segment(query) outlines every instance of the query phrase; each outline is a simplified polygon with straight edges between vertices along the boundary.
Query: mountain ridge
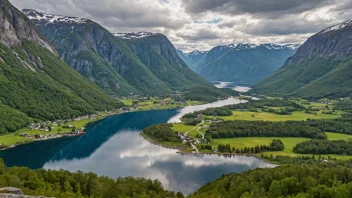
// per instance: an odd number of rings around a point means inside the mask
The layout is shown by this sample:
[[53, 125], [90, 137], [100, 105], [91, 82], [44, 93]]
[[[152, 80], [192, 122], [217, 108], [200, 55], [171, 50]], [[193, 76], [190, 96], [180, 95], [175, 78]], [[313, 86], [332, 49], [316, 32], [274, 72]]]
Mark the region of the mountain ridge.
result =
[[310, 98], [320, 98], [329, 97], [333, 98], [350, 96], [352, 93], [351, 87], [352, 83], [349, 71], [351, 67], [352, 53], [352, 46], [351, 42], [352, 30], [352, 23], [350, 19], [348, 21], [326, 28], [311, 37], [299, 48], [294, 56], [288, 59], [282, 68], [265, 80], [254, 87], [251, 93], [270, 94]]
[[[172, 43], [162, 34], [144, 32], [136, 33], [117, 33], [113, 34], [100, 25], [91, 20], [57, 15], [44, 14], [34, 10], [25, 9], [24, 11], [37, 26], [44, 35], [55, 47], [63, 60], [74, 68], [91, 81], [99, 86], [112, 95], [128, 95], [132, 94], [153, 95], [169, 95], [176, 91], [183, 90], [190, 84], [196, 84], [200, 83], [207, 86], [212, 86], [201, 80], [188, 80], [183, 77], [188, 75], [187, 72], [194, 73], [191, 71], [183, 71], [175, 70], [174, 62], [172, 63], [162, 57], [153, 56], [156, 61], [152, 68], [145, 60], [147, 56], [152, 56], [151, 52], [145, 48], [146, 53], [141, 56], [137, 51], [136, 47], [131, 47], [131, 42], [141, 43], [142, 40], [148, 43], [147, 39], [153, 36], [163, 38], [164, 45], [173, 47]], [[168, 65], [169, 70], [165, 70], [165, 65]], [[177, 56], [173, 60], [179, 61]], [[163, 75], [159, 74], [163, 71]]]
[[281, 45], [269, 43], [257, 45], [255, 44], [246, 44], [241, 43], [237, 44], [233, 44], [217, 46], [213, 48], [208, 52], [195, 55], [201, 56], [200, 60], [198, 59], [197, 63], [192, 62], [193, 56], [190, 54], [183, 53], [179, 50], [180, 57], [182, 57], [186, 63], [190, 64], [192, 69], [202, 76], [211, 81], [224, 81], [235, 82], [241, 84], [247, 84], [251, 85], [255, 84], [271, 74], [283, 65], [284, 61], [295, 53], [299, 45], [297, 44], [289, 44]]

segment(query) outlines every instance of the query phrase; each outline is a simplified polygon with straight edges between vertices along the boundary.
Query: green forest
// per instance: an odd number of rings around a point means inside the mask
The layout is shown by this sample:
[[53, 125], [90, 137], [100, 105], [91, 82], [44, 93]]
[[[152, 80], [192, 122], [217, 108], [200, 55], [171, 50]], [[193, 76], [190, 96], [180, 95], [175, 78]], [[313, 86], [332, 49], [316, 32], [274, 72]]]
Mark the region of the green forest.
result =
[[134, 178], [130, 177], [113, 179], [106, 177], [97, 175], [93, 173], [86, 173], [80, 172], [72, 173], [68, 171], [60, 170], [47, 170], [43, 169], [33, 170], [23, 167], [15, 167], [9, 168], [5, 167], [2, 159], [0, 162], [0, 186], [9, 186], [19, 188], [27, 195], [45, 196], [50, 197], [62, 198], [75, 197], [79, 198], [98, 197], [104, 198], [113, 197], [133, 197], [140, 198], [153, 197], [157, 198], [174, 197], [183, 197], [182, 193], [176, 193], [165, 190], [159, 181], [141, 178]]
[[300, 198], [327, 198], [332, 197], [341, 198], [352, 197], [352, 169], [346, 167], [334, 165], [310, 165], [305, 164], [301, 165], [284, 165], [274, 168], [257, 169], [240, 173], [234, 173], [226, 175], [215, 181], [205, 185], [198, 191], [190, 197], [195, 198], [241, 198], [253, 198], [262, 197], [275, 198], [279, 197]]

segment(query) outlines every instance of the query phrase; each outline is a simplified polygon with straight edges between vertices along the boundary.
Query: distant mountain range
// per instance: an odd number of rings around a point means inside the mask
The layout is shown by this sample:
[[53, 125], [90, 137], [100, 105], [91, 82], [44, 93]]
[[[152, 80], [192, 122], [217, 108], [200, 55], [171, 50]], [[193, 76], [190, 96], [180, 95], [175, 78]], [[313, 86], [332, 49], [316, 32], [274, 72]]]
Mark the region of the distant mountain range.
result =
[[202, 76], [211, 81], [227, 81], [239, 83], [245, 83], [253, 85], [275, 72], [285, 61], [289, 57], [293, 55], [299, 46], [291, 44], [289, 45], [264, 44], [260, 45], [248, 44], [233, 44], [229, 45], [215, 47], [208, 52], [195, 51], [190, 53], [184, 53], [179, 50], [178, 52], [180, 56], [191, 68]]
[[169, 40], [164, 35], [146, 32], [134, 33], [119, 33], [113, 34], [98, 24], [88, 19], [47, 14], [41, 13], [34, 10], [25, 9], [23, 11], [36, 25], [41, 32], [51, 43], [56, 49], [63, 60], [84, 76], [107, 92], [113, 95], [129, 95], [130, 93], [148, 95], [168, 95], [176, 91], [184, 90], [190, 87], [198, 85], [207, 86], [212, 86], [210, 83], [188, 68], [186, 64], [177, 56], [176, 50]]
[[271, 94], [310, 98], [323, 98], [328, 97], [330, 98], [347, 97], [352, 95], [352, 39], [352, 19], [345, 22], [325, 29], [311, 37], [299, 48], [295, 55], [287, 60], [284, 66], [273, 75], [254, 87], [251, 93]]

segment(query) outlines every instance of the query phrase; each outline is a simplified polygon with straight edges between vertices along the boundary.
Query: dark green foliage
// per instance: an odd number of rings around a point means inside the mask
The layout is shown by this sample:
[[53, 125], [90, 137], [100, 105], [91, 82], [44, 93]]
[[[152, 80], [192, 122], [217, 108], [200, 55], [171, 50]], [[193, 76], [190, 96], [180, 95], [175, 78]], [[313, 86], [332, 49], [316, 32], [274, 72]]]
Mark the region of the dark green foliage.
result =
[[28, 116], [23, 113], [19, 111], [6, 106], [0, 104], [0, 134], [5, 134], [8, 132], [13, 132], [22, 128], [29, 125], [32, 120]]
[[[1, 162], [0, 171], [0, 186], [5, 187], [10, 186], [20, 188], [28, 195], [44, 196], [61, 198], [76, 197], [141, 197], [161, 198], [168, 197], [176, 197], [175, 193], [165, 190], [159, 181], [141, 178], [132, 178], [132, 177], [113, 179], [103, 176], [100, 177], [93, 173], [84, 173], [82, 172], [72, 173], [62, 170], [57, 171], [40, 169], [34, 171], [24, 167], [18, 167], [8, 168], [4, 167], [3, 162]], [[183, 196], [182, 194], [178, 193], [179, 198]]]
[[293, 149], [293, 151], [297, 153], [304, 154], [337, 154], [352, 155], [352, 141], [350, 140], [347, 141], [343, 140], [337, 140], [333, 141], [325, 140], [310, 140], [297, 144]]
[[195, 126], [202, 122], [202, 120], [200, 119], [194, 118], [196, 119], [182, 119], [182, 120], [186, 125], [190, 125]]
[[208, 108], [208, 109], [200, 111], [198, 112], [201, 113], [202, 115], [211, 116], [231, 116], [233, 114], [231, 110], [227, 108]]
[[177, 135], [179, 134], [171, 129], [172, 125], [173, 124], [160, 124], [158, 125], [154, 125], [147, 128], [143, 130], [142, 135], [144, 135], [150, 138], [159, 142], [181, 142], [181, 140]]
[[185, 99], [188, 100], [200, 101], [209, 102], [213, 102], [219, 99], [219, 98], [222, 99], [226, 98], [230, 96], [237, 96], [239, 95], [238, 92], [228, 89], [220, 89], [213, 87], [196, 86], [189, 89], [187, 93], [185, 95]]
[[259, 169], [253, 170], [238, 174], [233, 173], [233, 174], [226, 175], [215, 181], [205, 185], [191, 197], [195, 198], [212, 197], [234, 198], [247, 197], [266, 197], [270, 198], [285, 197], [352, 197], [352, 175], [352, 169], [340, 166], [328, 167], [321, 165], [284, 165], [275, 168]]
[[224, 145], [225, 144], [220, 144], [217, 146], [218, 152], [226, 153], [245, 154], [254, 154], [262, 152], [271, 151], [280, 151], [284, 150], [284, 145], [281, 140], [278, 140], [274, 139], [270, 144], [270, 146], [262, 145], [258, 145], [254, 147], [246, 147], [239, 149], [234, 147], [230, 148], [232, 147], [228, 144]]
[[217, 123], [212, 123], [206, 133], [206, 137], [216, 139], [223, 138], [246, 137], [302, 137], [313, 138], [326, 139], [326, 135], [318, 128], [307, 125], [305, 122], [288, 121], [286, 122], [277, 122], [255, 121], [245, 121], [237, 120], [235, 121], [228, 121]]
[[[251, 101], [247, 103], [243, 103], [227, 106], [227, 108], [235, 110], [247, 110], [255, 112], [257, 112], [259, 108], [259, 110], [271, 112], [269, 107], [281, 107], [281, 109], [285, 109], [285, 111], [291, 112], [296, 111], [303, 110], [306, 108], [305, 107], [292, 101], [287, 100], [275, 99], [271, 100], [267, 99], [264, 100], [260, 100], [256, 101], [257, 100], [251, 100]], [[280, 112], [278, 111], [272, 111], [272, 113], [276, 113], [280, 114]]]

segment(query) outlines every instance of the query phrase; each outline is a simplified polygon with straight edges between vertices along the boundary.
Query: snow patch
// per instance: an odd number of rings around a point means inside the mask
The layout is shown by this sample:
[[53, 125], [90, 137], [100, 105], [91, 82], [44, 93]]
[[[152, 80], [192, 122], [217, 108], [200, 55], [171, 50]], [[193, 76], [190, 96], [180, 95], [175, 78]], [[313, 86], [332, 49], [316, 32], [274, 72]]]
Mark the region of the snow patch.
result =
[[350, 20], [352, 19], [348, 20], [342, 23], [329, 27], [325, 29], [318, 33], [318, 34], [322, 34], [332, 31], [336, 31], [352, 25], [352, 20]]
[[157, 33], [146, 32], [142, 31], [144, 32], [132, 33], [113, 33], [113, 35], [122, 39], [128, 40], [137, 39], [148, 37], [156, 35], [161, 35]]
[[209, 52], [196, 50], [194, 51], [193, 51], [189, 53], [185, 53], [185, 56], [189, 57], [190, 56], [195, 56], [203, 54], [207, 54]]
[[76, 17], [63, 16], [59, 15], [47, 14], [41, 13], [37, 11], [28, 9], [22, 9], [23, 13], [26, 14], [29, 19], [33, 20], [46, 21], [48, 25], [48, 23], [55, 23], [59, 22], [70, 23], [87, 23], [88, 21], [88, 19]]

